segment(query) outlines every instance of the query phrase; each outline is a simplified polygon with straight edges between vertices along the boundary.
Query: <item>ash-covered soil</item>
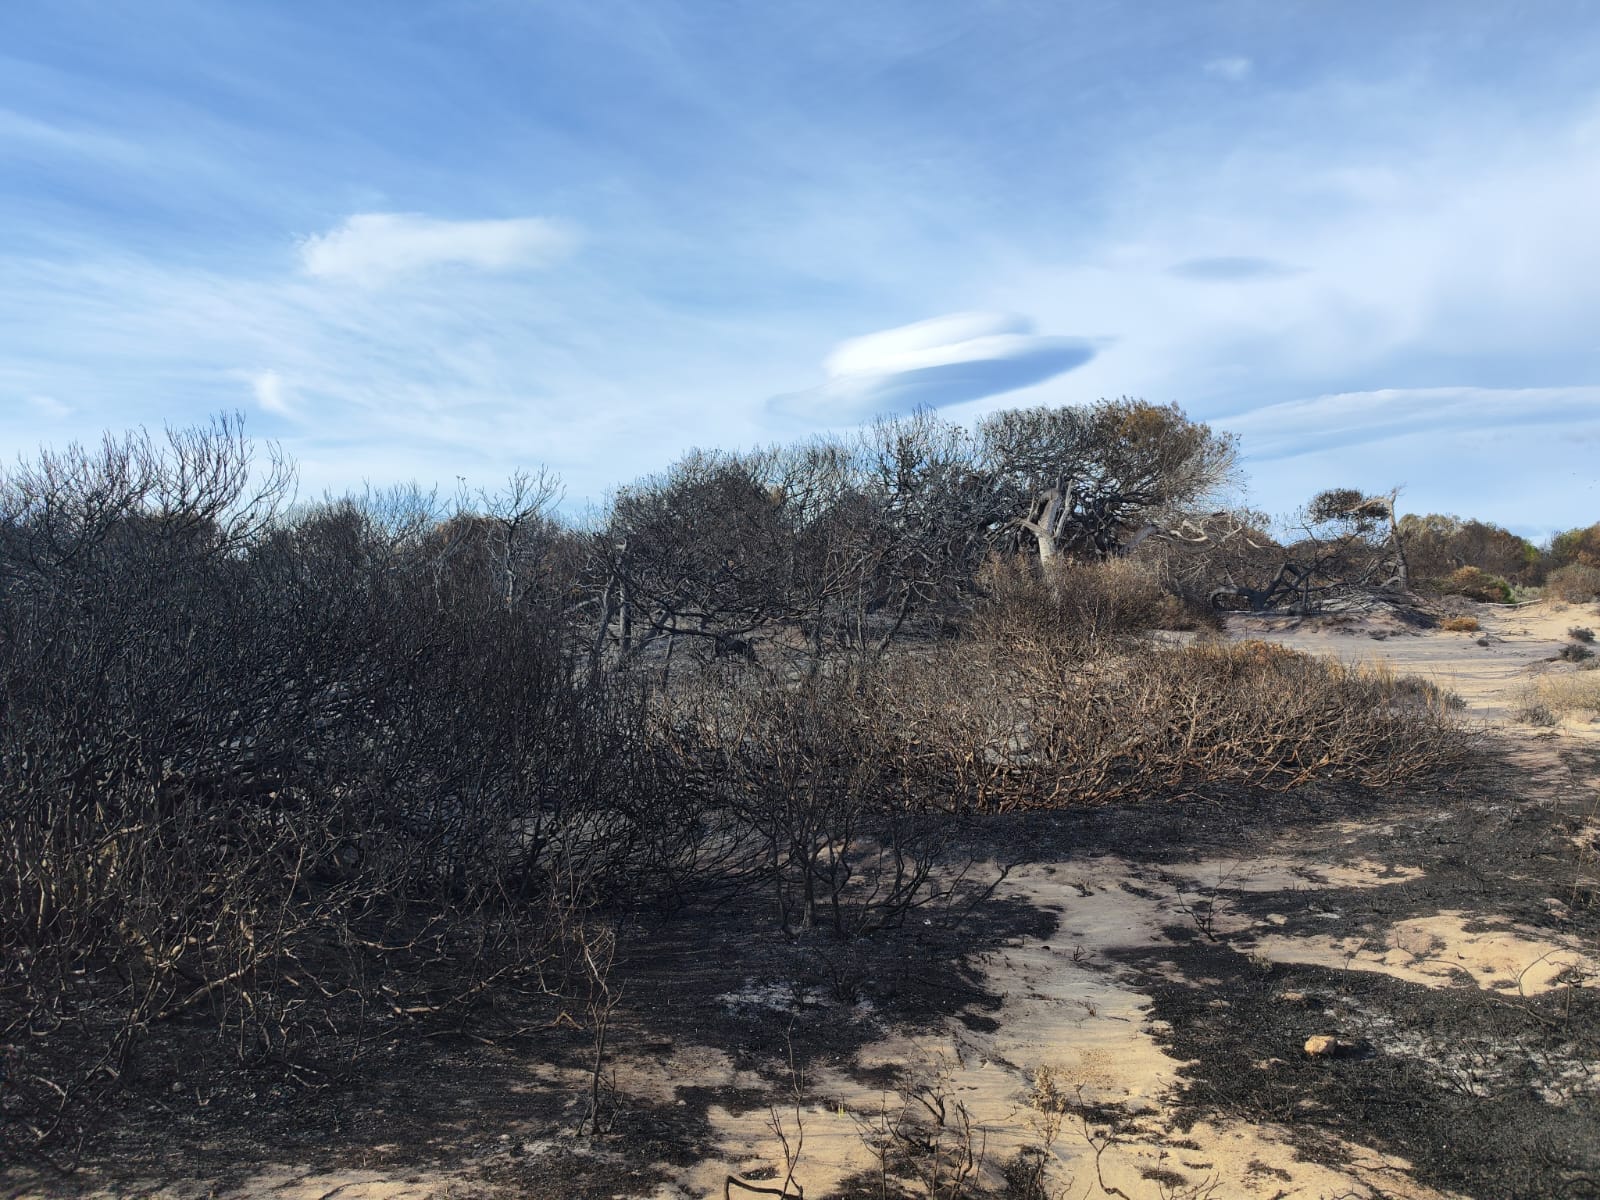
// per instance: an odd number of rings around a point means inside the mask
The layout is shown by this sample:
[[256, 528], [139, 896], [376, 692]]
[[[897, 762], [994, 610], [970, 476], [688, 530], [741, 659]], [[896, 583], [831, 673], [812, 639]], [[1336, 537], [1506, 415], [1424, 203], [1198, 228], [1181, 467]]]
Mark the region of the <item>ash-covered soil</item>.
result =
[[[586, 1106], [590, 1037], [540, 999], [503, 1000], [468, 1030], [424, 1027], [354, 1066], [336, 1043], [314, 1061], [204, 1071], [188, 1056], [193, 1030], [169, 1026], [140, 1057], [129, 1093], [68, 1173], [37, 1162], [8, 1169], [3, 1195], [420, 1199], [424, 1197], [692, 1197], [721, 1195], [729, 1175], [755, 1187], [778, 1187], [787, 1172], [783, 1133], [806, 1197], [884, 1195], [883, 1133], [920, 1095], [966, 1115], [976, 1161], [963, 1194], [1027, 1195], [1029, 1163], [1073, 1196], [1600, 1196], [1600, 872], [1600, 752], [1578, 740], [1491, 734], [1480, 770], [1436, 794], [1391, 796], [1326, 791], [999, 818], [974, 832], [971, 858], [1011, 869], [991, 899], [964, 915], [934, 914], [848, 945], [818, 934], [786, 940], [758, 901], [722, 899], [628, 919], [600, 1134], [573, 1136]], [[899, 1159], [887, 1194], [922, 1194], [914, 1161]], [[1313, 1058], [1303, 1047], [1317, 1034], [1341, 1039], [1343, 1053]]]

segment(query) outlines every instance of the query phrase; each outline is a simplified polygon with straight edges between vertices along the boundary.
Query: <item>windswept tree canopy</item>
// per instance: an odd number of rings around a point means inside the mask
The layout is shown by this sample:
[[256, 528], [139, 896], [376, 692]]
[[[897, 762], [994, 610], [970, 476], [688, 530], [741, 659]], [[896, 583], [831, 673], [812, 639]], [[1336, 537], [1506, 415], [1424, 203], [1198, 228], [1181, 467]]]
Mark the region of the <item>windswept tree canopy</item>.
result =
[[980, 461], [1002, 484], [1015, 511], [1026, 514], [1021, 526], [1036, 540], [1042, 560], [1063, 556], [1098, 560], [1121, 554], [1133, 541], [1183, 519], [1236, 481], [1237, 445], [1235, 437], [1189, 419], [1176, 404], [1163, 406], [1125, 397], [1084, 407], [1030, 408], [998, 412], [980, 423], [977, 432]]
[[1332, 488], [1316, 494], [1290, 521], [1287, 541], [1272, 577], [1217, 588], [1212, 594], [1212, 604], [1225, 607], [1246, 606], [1255, 611], [1278, 609], [1306, 613], [1376, 593], [1405, 594], [1408, 584], [1407, 560], [1395, 515], [1396, 494], [1371, 495], [1354, 488]]
[[1179, 408], [1124, 398], [1084, 407], [1040, 407], [996, 413], [971, 430], [926, 411], [881, 421], [853, 435], [742, 453], [693, 451], [667, 471], [618, 491], [597, 544], [608, 563], [595, 654], [614, 634], [625, 658], [657, 638], [697, 637], [722, 652], [765, 627], [784, 624], [798, 630], [815, 653], [831, 641], [884, 647], [908, 619], [954, 615], [971, 594], [986, 558], [997, 550], [1037, 550], [1041, 558], [1105, 559], [1124, 553], [1151, 535], [1192, 542], [1209, 523], [1203, 505], [1235, 480], [1235, 439], [1187, 418]]

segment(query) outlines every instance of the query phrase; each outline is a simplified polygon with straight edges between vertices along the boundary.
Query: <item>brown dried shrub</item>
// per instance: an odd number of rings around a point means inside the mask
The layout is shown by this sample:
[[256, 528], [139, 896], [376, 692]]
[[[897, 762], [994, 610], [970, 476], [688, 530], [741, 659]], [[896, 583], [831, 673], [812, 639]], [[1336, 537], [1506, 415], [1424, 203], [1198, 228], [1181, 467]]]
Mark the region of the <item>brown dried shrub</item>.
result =
[[1457, 632], [1478, 632], [1481, 627], [1477, 618], [1468, 616], [1453, 616], [1440, 621], [1439, 628], [1444, 631]]
[[1472, 566], [1465, 566], [1434, 582], [1434, 589], [1445, 595], [1457, 595], [1482, 602], [1509, 603], [1513, 597], [1513, 587], [1504, 579]]
[[1600, 567], [1575, 562], [1552, 571], [1546, 578], [1545, 592], [1554, 598], [1572, 603], [1586, 603], [1600, 596]]
[[1105, 803], [1145, 796], [1217, 795], [1242, 788], [1280, 792], [1314, 781], [1342, 781], [1372, 788], [1407, 785], [1448, 775], [1463, 762], [1470, 743], [1447, 698], [1430, 684], [1377, 668], [1347, 666], [1266, 643], [1213, 643], [1104, 656], [1063, 672], [1058, 659], [996, 646], [988, 655], [948, 654], [935, 663], [904, 664], [894, 700], [904, 727], [915, 732], [907, 748], [908, 766], [932, 793], [943, 788], [952, 804], [993, 811]]
[[1174, 602], [1145, 566], [1120, 558], [1094, 564], [1050, 563], [1041, 567], [1022, 557], [992, 559], [981, 580], [986, 594], [973, 613], [972, 633], [979, 642], [999, 642], [1071, 658], [1098, 655], [1136, 636], [1163, 627]]

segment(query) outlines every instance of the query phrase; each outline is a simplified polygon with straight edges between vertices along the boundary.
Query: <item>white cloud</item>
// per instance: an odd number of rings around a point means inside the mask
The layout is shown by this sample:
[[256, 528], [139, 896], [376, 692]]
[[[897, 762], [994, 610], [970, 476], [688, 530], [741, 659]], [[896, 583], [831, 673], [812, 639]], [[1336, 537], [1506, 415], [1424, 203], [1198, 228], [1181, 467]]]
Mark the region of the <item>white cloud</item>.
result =
[[1035, 335], [1031, 322], [1012, 314], [968, 312], [947, 315], [843, 341], [824, 361], [825, 383], [816, 388], [773, 398], [768, 407], [776, 413], [817, 423], [863, 420], [878, 415], [963, 403], [1037, 384], [1089, 361], [1097, 350], [1093, 343], [1077, 338]]
[[40, 394], [26, 396], [25, 402], [37, 413], [45, 417], [53, 419], [60, 419], [70, 415], [73, 411], [71, 407], [52, 396]]
[[1029, 322], [1013, 315], [971, 312], [947, 315], [843, 341], [824, 362], [824, 369], [831, 378], [882, 375], [920, 368], [1007, 356], [1033, 339]]
[[1203, 68], [1207, 74], [1233, 82], [1241, 81], [1249, 76], [1253, 69], [1252, 59], [1240, 56], [1228, 56], [1211, 60], [1205, 63]]
[[1182, 278], [1209, 283], [1230, 283], [1280, 279], [1301, 273], [1299, 268], [1279, 261], [1255, 256], [1222, 255], [1189, 258], [1170, 267], [1169, 273]]
[[1600, 504], [1600, 483], [1587, 442], [1600, 435], [1600, 386], [1543, 388], [1444, 388], [1390, 389], [1332, 394], [1270, 406], [1214, 423], [1241, 435], [1251, 493], [1269, 511], [1288, 513], [1322, 488], [1341, 485], [1379, 493], [1401, 485], [1405, 511], [1453, 513], [1490, 519], [1528, 535], [1541, 536], [1554, 525], [1576, 523]]
[[408, 213], [363, 213], [351, 215], [331, 232], [305, 237], [298, 246], [303, 270], [313, 277], [374, 287], [401, 275], [442, 266], [464, 266], [486, 271], [504, 271], [545, 266], [569, 252], [575, 244], [574, 234], [554, 222], [534, 217], [494, 220], [451, 221]]
[[1284, 458], [1377, 442], [1414, 434], [1486, 434], [1511, 429], [1530, 433], [1536, 428], [1559, 426], [1561, 433], [1540, 432], [1536, 437], [1582, 442], [1600, 420], [1600, 386], [1579, 386], [1552, 388], [1446, 388], [1390, 389], [1327, 395], [1272, 405], [1216, 422], [1243, 437], [1245, 453], [1258, 460]]
[[262, 409], [273, 414], [285, 416], [293, 415], [293, 405], [290, 390], [282, 376], [275, 370], [269, 369], [251, 374], [250, 381], [255, 399]]
[[0, 108], [0, 143], [10, 143], [24, 150], [41, 151], [125, 162], [137, 161], [145, 156], [135, 143], [110, 136], [100, 132], [45, 122], [9, 108]]
[[[1008, 271], [999, 263], [993, 291], [1056, 327], [1112, 331], [1118, 342], [1071, 379], [1071, 398], [1126, 392], [1179, 401], [1206, 419], [1294, 397], [1405, 384], [1577, 384], [1594, 382], [1597, 352], [1592, 315], [1600, 304], [1600, 226], [1584, 214], [1600, 183], [1600, 158], [1573, 153], [1570, 127], [1547, 134], [1412, 138], [1409, 172], [1378, 151], [1352, 151], [1320, 161], [1308, 147], [1291, 142], [1240, 147], [1223, 156], [1197, 145], [1152, 166], [1149, 157], [1129, 161], [1110, 178], [1127, 200], [1113, 227], [1092, 252], [1052, 262], [1035, 252], [1017, 255]], [[1216, 249], [1247, 248], [1253, 259], [1217, 258]]]

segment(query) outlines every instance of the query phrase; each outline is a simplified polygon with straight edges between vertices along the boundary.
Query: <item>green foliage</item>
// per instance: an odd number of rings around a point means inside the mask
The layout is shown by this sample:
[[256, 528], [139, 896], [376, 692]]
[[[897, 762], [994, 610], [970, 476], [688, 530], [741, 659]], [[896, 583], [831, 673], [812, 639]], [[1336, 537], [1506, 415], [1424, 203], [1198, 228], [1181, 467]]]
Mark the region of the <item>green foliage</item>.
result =
[[1235, 437], [1189, 419], [1177, 405], [1163, 406], [1125, 397], [1084, 406], [1041, 407], [1003, 411], [984, 419], [976, 428], [977, 473], [992, 493], [1005, 498], [1007, 518], [1026, 511], [1045, 492], [1056, 497], [1060, 507], [1048, 506], [1050, 530], [1024, 525], [1036, 537], [1044, 531], [1063, 555], [1079, 559], [1105, 559], [1118, 555], [1145, 522], [1160, 522], [1222, 494], [1236, 481], [1238, 447]]
[[1471, 567], [1521, 583], [1537, 582], [1542, 560], [1539, 549], [1526, 539], [1492, 523], [1438, 514], [1425, 515], [1407, 514], [1399, 520], [1399, 533], [1404, 540], [1412, 577], [1422, 580], [1443, 578], [1461, 567]]
[[1434, 586], [1441, 594], [1456, 595], [1483, 602], [1508, 603], [1513, 599], [1513, 589], [1511, 584], [1503, 578], [1492, 575], [1474, 566], [1465, 566], [1436, 581]]
[[1576, 528], [1559, 533], [1552, 539], [1548, 559], [1550, 566], [1557, 568], [1575, 564], [1582, 566], [1600, 569], [1600, 521], [1590, 526]]

